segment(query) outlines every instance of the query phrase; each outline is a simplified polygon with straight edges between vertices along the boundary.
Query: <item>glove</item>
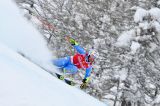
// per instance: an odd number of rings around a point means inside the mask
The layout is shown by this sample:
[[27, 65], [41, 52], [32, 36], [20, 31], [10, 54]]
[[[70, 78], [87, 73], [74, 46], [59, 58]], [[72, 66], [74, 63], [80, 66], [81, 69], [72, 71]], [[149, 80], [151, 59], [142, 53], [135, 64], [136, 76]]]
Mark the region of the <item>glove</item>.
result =
[[83, 79], [82, 81], [83, 83], [87, 83], [87, 79]]
[[90, 78], [88, 77], [82, 80], [83, 83], [88, 83], [90, 80]]
[[82, 80], [83, 83], [80, 85], [81, 90], [82, 89], [86, 89], [89, 81], [90, 81], [90, 78], [88, 77]]
[[70, 42], [71, 45], [78, 45], [78, 43], [72, 38], [68, 35], [66, 35], [65, 38], [68, 42]]
[[78, 45], [78, 43], [72, 38], [70, 38], [69, 41], [71, 44], [72, 45]]
[[81, 89], [86, 89], [87, 88], [87, 84], [86, 83], [82, 83], [80, 86]]

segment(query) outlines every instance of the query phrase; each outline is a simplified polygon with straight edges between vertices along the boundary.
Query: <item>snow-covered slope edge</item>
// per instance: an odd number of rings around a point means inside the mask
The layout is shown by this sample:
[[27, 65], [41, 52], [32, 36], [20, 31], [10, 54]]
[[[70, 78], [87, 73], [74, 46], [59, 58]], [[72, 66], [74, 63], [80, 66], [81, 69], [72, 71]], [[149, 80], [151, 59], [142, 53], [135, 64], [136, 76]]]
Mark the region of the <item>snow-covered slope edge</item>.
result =
[[2, 42], [9, 47], [15, 51], [23, 54], [29, 58], [33, 61], [49, 70], [50, 70], [54, 67], [53, 66], [51, 62], [51, 59], [53, 59], [53, 56], [52, 56], [50, 51], [47, 48], [47, 42], [44, 40], [42, 35], [28, 22], [20, 14], [20, 12], [18, 8], [14, 2], [11, 1], [13, 0], [1, 0], [0, 3], [0, 10], [1, 16], [0, 23], [0, 42]]
[[1, 44], [0, 45], [0, 64], [1, 68], [0, 73], [0, 82], [1, 86], [0, 91], [0, 105], [3, 106], [107, 106], [90, 96], [79, 90], [64, 83], [51, 75], [43, 70], [24, 58], [20, 55]]

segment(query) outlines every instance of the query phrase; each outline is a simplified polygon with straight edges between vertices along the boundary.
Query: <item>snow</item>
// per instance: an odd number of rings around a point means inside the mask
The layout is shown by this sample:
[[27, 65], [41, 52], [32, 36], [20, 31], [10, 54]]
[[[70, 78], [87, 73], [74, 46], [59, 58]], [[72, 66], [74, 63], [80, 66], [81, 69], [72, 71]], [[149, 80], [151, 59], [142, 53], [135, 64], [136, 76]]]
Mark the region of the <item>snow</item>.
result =
[[160, 9], [158, 8], [153, 8], [149, 10], [149, 13], [152, 18], [152, 19], [157, 20], [160, 22]]
[[160, 5], [160, 0], [156, 3], [159, 5]]
[[82, 21], [81, 16], [76, 14], [75, 16], [75, 20], [78, 25], [79, 29], [83, 29]]
[[142, 22], [144, 17], [147, 16], [148, 16], [148, 11], [146, 11], [146, 10], [139, 7], [136, 12], [134, 16], [134, 20], [136, 23], [141, 22]]
[[119, 47], [128, 47], [128, 46], [133, 38], [133, 35], [134, 31], [133, 30], [131, 31], [127, 31], [121, 34], [119, 38], [117, 39], [116, 46]]
[[83, 29], [83, 25], [82, 20], [85, 19], [83, 20], [88, 20], [89, 18], [85, 15], [77, 13], [74, 13], [74, 19], [77, 24], [79, 29]]
[[140, 44], [138, 42], [132, 41], [131, 48], [131, 53], [134, 54], [135, 54], [138, 48], [140, 48]]
[[0, 32], [0, 64], [1, 68], [0, 73], [0, 82], [1, 86], [0, 91], [0, 105], [3, 106], [108, 106], [101, 102], [82, 91], [74, 87], [70, 86], [59, 80], [33, 63], [26, 59], [17, 52], [20, 52], [31, 59], [35, 62], [45, 67], [54, 71], [55, 69], [53, 68], [50, 60], [53, 58], [50, 52], [47, 48], [45, 40], [42, 37], [37, 31], [20, 16], [17, 7], [9, 0], [0, 1], [0, 11], [2, 16], [0, 22], [1, 31]]
[[122, 81], [126, 80], [127, 76], [127, 71], [124, 69], [121, 70], [115, 73], [117, 74], [113, 77], [116, 79], [118, 79]]
[[[31, 59], [38, 64], [40, 64], [44, 67], [51, 70], [53, 67], [50, 61], [52, 61], [49, 59], [53, 58], [46, 45], [47, 45], [45, 41], [42, 37], [43, 36], [39, 34], [34, 27], [33, 27], [25, 20], [23, 18], [19, 13], [18, 8], [11, 2], [7, 2], [10, 0], [0, 1], [0, 12], [2, 16], [1, 17], [0, 23], [1, 33], [0, 38], [0, 42], [2, 42], [8, 46], [16, 51], [21, 53]], [[2, 14], [3, 12], [3, 16]], [[33, 43], [30, 43], [31, 42]]]
[[[134, 16], [134, 21], [137, 23], [142, 22], [144, 18], [150, 15], [151, 16], [153, 20], [158, 20], [160, 23], [160, 9], [158, 8], [151, 8], [150, 10], [146, 10], [139, 7], [137, 7], [136, 12]], [[135, 7], [134, 6], [134, 8], [135, 8]]]
[[[137, 50], [141, 46], [139, 42], [140, 41], [151, 41], [153, 37], [156, 35], [158, 39], [160, 39], [160, 35], [159, 37], [160, 31], [160, 23], [159, 25], [160, 19], [160, 9], [158, 8], [151, 8], [150, 10], [146, 10], [139, 7], [133, 7], [130, 9], [135, 10], [136, 10], [134, 17], [134, 20], [137, 24], [134, 29], [127, 31], [123, 32], [119, 37], [116, 43], [116, 46], [121, 47], [129, 47], [131, 50], [130, 54], [135, 54]], [[149, 51], [152, 52], [155, 50], [156, 50], [157, 46], [155, 43], [151, 43], [151, 42], [149, 44], [150, 46]], [[153, 31], [147, 35], [147, 33], [149, 29]], [[156, 33], [157, 31], [157, 35]]]
[[100, 18], [100, 22], [101, 21], [104, 23], [110, 22], [110, 17], [109, 16], [104, 14], [103, 17]]
[[156, 21], [155, 21], [151, 23], [151, 27], [155, 28], [155, 29], [160, 35], [160, 23]]
[[106, 106], [106, 105], [99, 101], [88, 95], [84, 92], [77, 89], [64, 83], [51, 75], [24, 58], [20, 55], [8, 48], [1, 44], [0, 45], [0, 67], [1, 65], [0, 78], [1, 87], [0, 92], [0, 105], [3, 106]]
[[160, 95], [157, 95], [157, 97], [154, 101], [153, 103], [157, 103], [158, 105], [160, 102]]
[[[139, 27], [137, 27], [145, 30], [147, 30], [149, 26], [148, 23], [149, 22], [142, 22], [144, 23], [139, 23]], [[140, 36], [140, 35], [139, 34], [139, 36]]]
[[87, 15], [76, 13], [74, 13], [74, 19], [78, 26], [78, 28], [82, 30], [83, 29], [83, 25], [82, 20], [88, 20], [90, 18], [86, 16]]
[[152, 43], [151, 42], [149, 51], [152, 52], [157, 49], [158, 46], [154, 43]]
[[139, 7], [138, 6], [134, 6], [129, 9], [132, 10], [136, 11]]

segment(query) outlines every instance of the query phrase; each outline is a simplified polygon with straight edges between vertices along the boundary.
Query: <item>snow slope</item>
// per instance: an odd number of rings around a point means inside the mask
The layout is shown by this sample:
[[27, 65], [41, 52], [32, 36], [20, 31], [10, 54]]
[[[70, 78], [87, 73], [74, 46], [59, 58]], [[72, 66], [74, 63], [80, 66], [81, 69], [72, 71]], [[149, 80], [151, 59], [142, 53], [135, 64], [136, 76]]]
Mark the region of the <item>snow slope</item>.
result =
[[1, 15], [0, 24], [0, 42], [2, 42], [9, 47], [16, 51], [21, 53], [25, 55], [33, 61], [41, 65], [49, 70], [50, 70], [54, 67], [53, 66], [50, 61], [52, 61], [49, 59], [53, 58], [53, 57], [47, 48], [47, 44], [46, 42], [36, 29], [26, 20], [23, 19], [25, 18], [21, 16], [19, 10], [15, 4], [11, 2], [13, 0], [1, 0], [0, 3], [0, 11]]
[[0, 64], [1, 68], [0, 73], [0, 82], [1, 86], [0, 91], [0, 105], [3, 106], [107, 106], [90, 96], [84, 93], [84, 92], [74, 88], [74, 87], [70, 86], [59, 80], [43, 70], [27, 60], [20, 55], [1, 44], [0, 45]]
[[15, 5], [9, 0], [0, 1], [0, 11], [1, 15], [0, 26], [0, 85], [0, 106], [106, 106], [106, 105], [94, 98], [88, 95], [82, 91], [76, 88], [70, 86], [62, 82], [34, 64], [27, 60], [16, 52], [20, 52], [24, 54], [35, 62], [51, 70], [54, 70], [50, 61], [53, 58], [47, 48], [45, 42], [40, 35], [34, 28], [21, 18]]

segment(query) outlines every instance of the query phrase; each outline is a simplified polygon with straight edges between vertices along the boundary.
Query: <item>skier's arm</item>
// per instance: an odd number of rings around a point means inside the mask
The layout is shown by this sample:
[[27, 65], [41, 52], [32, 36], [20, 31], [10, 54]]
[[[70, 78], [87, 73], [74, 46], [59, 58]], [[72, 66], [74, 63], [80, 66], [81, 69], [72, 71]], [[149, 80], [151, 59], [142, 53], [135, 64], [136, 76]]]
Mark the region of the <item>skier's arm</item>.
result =
[[89, 78], [92, 70], [92, 66], [91, 66], [87, 68], [86, 67], [86, 71], [85, 76], [83, 80], [83, 83], [86, 83], [91, 79]]
[[78, 53], [82, 54], [86, 54], [86, 52], [82, 47], [78, 45], [74, 45], [73, 47], [75, 48]]
[[67, 37], [66, 38], [70, 43], [76, 50], [78, 53], [82, 54], [86, 54], [86, 50], [85, 52], [84, 48], [81, 47], [73, 38]]

